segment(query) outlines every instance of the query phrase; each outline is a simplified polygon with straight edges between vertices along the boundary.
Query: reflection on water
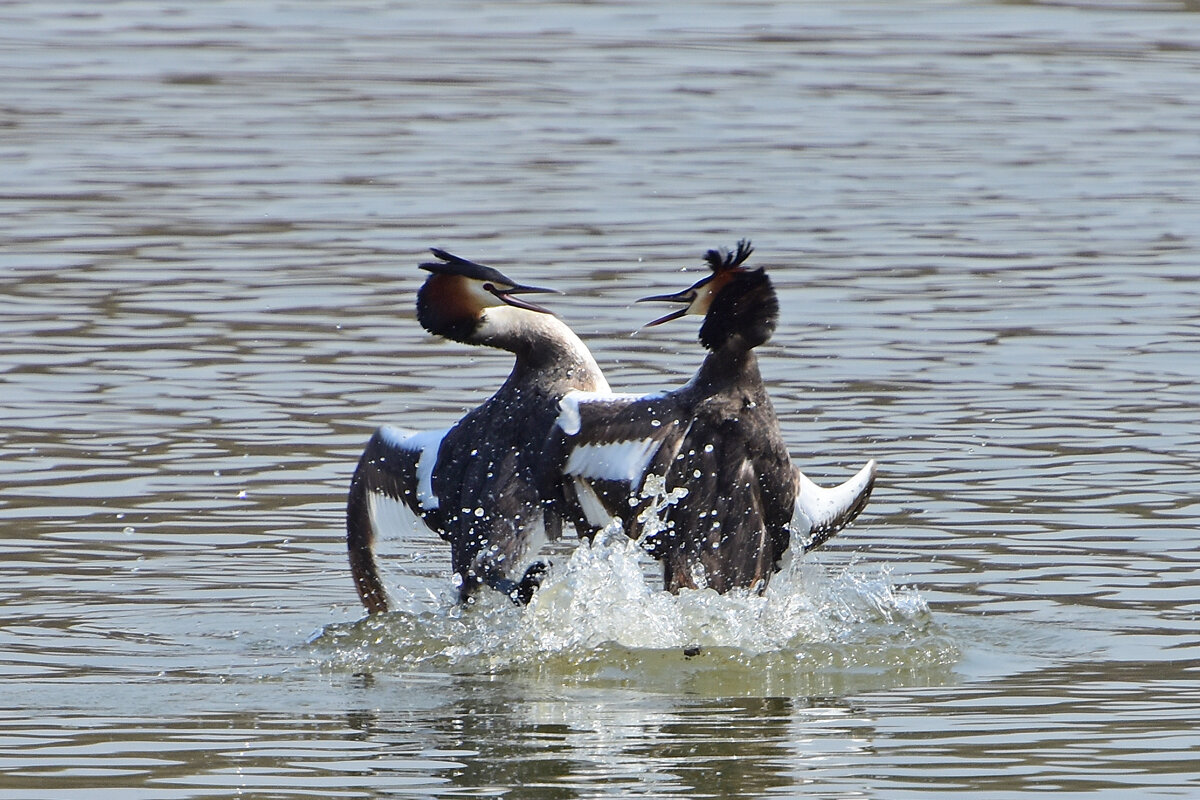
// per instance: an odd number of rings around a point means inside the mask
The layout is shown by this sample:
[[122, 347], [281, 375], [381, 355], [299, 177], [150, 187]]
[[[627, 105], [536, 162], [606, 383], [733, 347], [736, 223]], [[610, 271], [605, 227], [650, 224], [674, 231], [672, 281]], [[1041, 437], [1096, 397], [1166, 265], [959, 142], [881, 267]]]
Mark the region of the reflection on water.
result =
[[[793, 785], [796, 757], [819, 759], [825, 747], [796, 739], [798, 721], [810, 722], [814, 728], [844, 733], [857, 727], [849, 708], [774, 696], [717, 701], [692, 701], [675, 708], [662, 708], [640, 696], [609, 690], [582, 699], [574, 706], [550, 703], [476, 684], [462, 687], [472, 702], [449, 708], [422, 727], [428, 751], [451, 761], [441, 769], [453, 786], [473, 789], [521, 785], [522, 793], [541, 798], [597, 792], [610, 795], [687, 793], [700, 782], [711, 796], [758, 796]], [[411, 722], [391, 714], [376, 712], [353, 720], [374, 739], [412, 740]]]
[[[689, 4], [548, 3], [425, 7], [407, 3], [87, 4], [61, 0], [0, 7], [0, 447], [4, 478], [0, 492], [0, 785], [5, 797], [528, 796], [912, 797], [951, 793], [1180, 796], [1196, 787], [1198, 614], [1196, 385], [1200, 43], [1189, 3]], [[560, 544], [549, 590], [526, 615], [503, 604], [458, 610], [448, 602], [448, 553], [425, 533], [397, 541], [388, 567], [404, 603], [386, 619], [363, 620], [345, 564], [341, 514], [352, 466], [373, 426], [438, 427], [457, 417], [507, 374], [507, 356], [429, 340], [412, 319], [417, 262], [439, 245], [566, 291], [553, 305], [589, 343], [617, 390], [653, 390], [687, 380], [701, 353], [686, 327], [628, 335], [646, 320], [632, 299], [679, 286], [678, 269], [748, 235], [782, 295], [782, 324], [760, 361], [794, 457], [814, 480], [827, 482], [872, 457], [881, 463], [879, 486], [861, 520], [761, 598], [660, 595], [623, 554]]]

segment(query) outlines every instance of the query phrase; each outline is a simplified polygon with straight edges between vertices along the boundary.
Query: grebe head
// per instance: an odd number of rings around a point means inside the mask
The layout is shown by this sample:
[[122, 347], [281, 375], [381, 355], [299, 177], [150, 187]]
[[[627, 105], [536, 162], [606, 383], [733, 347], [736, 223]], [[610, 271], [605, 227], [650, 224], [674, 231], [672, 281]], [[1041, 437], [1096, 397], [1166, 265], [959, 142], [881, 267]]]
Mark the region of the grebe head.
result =
[[683, 307], [647, 323], [644, 327], [650, 327], [691, 314], [705, 316], [699, 335], [701, 343], [710, 350], [718, 348], [736, 337], [741, 339], [746, 347], [755, 347], [769, 340], [775, 329], [779, 311], [778, 299], [768, 276], [763, 268], [749, 269], [743, 265], [753, 251], [749, 240], [740, 240], [735, 251], [709, 250], [704, 257], [712, 273], [680, 292], [643, 298], [639, 300], [684, 303]]
[[469, 261], [434, 247], [431, 252], [441, 261], [421, 263], [419, 267], [431, 273], [417, 294], [417, 315], [419, 323], [430, 333], [463, 342], [472, 342], [483, 321], [487, 309], [505, 306], [541, 314], [553, 314], [548, 310], [515, 295], [533, 293], [552, 293], [556, 290], [520, 284], [494, 268]]

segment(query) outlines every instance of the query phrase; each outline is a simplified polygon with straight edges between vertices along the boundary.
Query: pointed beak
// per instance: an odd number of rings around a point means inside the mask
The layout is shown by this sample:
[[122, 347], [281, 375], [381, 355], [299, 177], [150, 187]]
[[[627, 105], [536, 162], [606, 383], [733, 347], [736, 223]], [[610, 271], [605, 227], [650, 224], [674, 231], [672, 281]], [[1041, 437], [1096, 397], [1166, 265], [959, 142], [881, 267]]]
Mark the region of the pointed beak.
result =
[[541, 313], [553, 315], [552, 311], [546, 308], [515, 296], [519, 294], [546, 293], [560, 294], [557, 290], [526, 285], [513, 285], [507, 289], [501, 289], [491, 284], [487, 284], [485, 288], [501, 301], [511, 306]]
[[695, 298], [695, 287], [690, 287], [678, 293], [651, 296], [640, 298], [635, 302], [660, 302], [683, 303], [684, 307], [671, 312], [641, 326], [643, 328], [653, 327], [687, 315]]

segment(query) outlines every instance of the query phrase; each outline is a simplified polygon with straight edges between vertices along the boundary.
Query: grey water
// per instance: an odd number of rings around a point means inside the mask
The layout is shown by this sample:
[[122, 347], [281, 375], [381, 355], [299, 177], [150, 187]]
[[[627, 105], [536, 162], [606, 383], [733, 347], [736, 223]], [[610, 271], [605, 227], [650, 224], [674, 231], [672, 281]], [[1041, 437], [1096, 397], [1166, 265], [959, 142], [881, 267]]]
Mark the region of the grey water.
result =
[[[0, 4], [0, 792], [5, 798], [600, 797], [1200, 797], [1200, 414], [1200, 20], [1189, 2], [523, 2], [17, 2]], [[419, 530], [388, 543], [397, 612], [365, 621], [346, 569], [342, 528], [346, 484], [371, 429], [386, 422], [416, 428], [446, 426], [505, 377], [509, 357], [434, 340], [419, 330], [411, 306], [428, 246], [440, 246], [565, 292], [547, 301], [588, 341], [615, 389], [646, 392], [684, 382], [701, 358], [692, 320], [629, 335], [650, 317], [633, 299], [692, 283], [704, 251], [750, 237], [781, 293], [783, 319], [759, 358], [795, 460], [818, 483], [842, 480], [870, 457], [880, 461], [879, 487], [857, 525], [787, 569], [766, 597], [663, 596], [628, 548], [557, 543], [549, 588], [526, 613], [499, 603], [454, 607], [445, 546]]]

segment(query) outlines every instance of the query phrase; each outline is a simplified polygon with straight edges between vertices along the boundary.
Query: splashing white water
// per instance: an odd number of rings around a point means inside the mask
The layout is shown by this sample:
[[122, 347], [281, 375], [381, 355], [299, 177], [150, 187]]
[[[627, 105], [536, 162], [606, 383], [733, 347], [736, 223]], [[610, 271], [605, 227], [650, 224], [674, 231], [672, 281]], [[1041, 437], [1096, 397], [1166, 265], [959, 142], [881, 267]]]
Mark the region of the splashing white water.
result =
[[761, 596], [745, 590], [721, 595], [710, 589], [682, 590], [676, 595], [651, 588], [643, 573], [644, 556], [639, 546], [625, 538], [598, 538], [595, 545], [580, 544], [564, 567], [553, 571], [517, 624], [522, 651], [549, 652], [613, 643], [635, 649], [689, 648], [694, 646], [735, 648], [751, 654], [785, 650], [804, 643], [837, 641], [862, 623], [923, 625], [930, 621], [927, 606], [916, 592], [895, 589], [884, 570], [874, 577], [851, 570], [832, 576], [815, 563], [791, 564], [776, 577]]
[[[556, 663], [558, 680], [605, 670], [605, 659], [618, 673], [634, 671], [643, 684], [653, 663], [679, 666], [679, 659], [721, 652], [726, 668], [732, 660], [757, 681], [764, 670], [807, 675], [825, 669], [836, 671], [910, 669], [949, 664], [957, 658], [957, 650], [933, 620], [925, 602], [915, 590], [895, 587], [886, 568], [864, 569], [854, 562], [832, 572], [810, 557], [789, 560], [761, 595], [743, 589], [721, 595], [710, 589], [684, 590], [674, 595], [661, 589], [661, 569], [615, 522], [589, 542], [581, 542], [566, 559], [553, 565], [530, 604], [520, 609], [496, 592], [480, 592], [469, 606], [455, 605], [452, 593], [420, 595], [405, 591], [393, 592], [394, 612], [350, 625], [331, 626], [314, 639], [315, 646], [334, 650], [324, 666], [359, 670], [436, 667], [481, 671], [542, 669]], [[649, 475], [641, 493], [651, 507], [639, 517], [644, 537], [664, 530], [661, 512], [686, 494], [686, 488], [668, 492], [663, 482]]]
[[865, 570], [854, 564], [833, 572], [809, 558], [785, 566], [762, 595], [742, 591], [720, 595], [709, 589], [681, 591], [677, 596], [662, 590], [644, 573], [658, 569], [637, 544], [621, 536], [605, 536], [578, 545], [566, 562], [554, 565], [531, 603], [522, 610], [497, 593], [483, 593], [469, 606], [454, 605], [450, 597], [404, 595], [393, 613], [348, 625], [329, 626], [313, 643], [334, 652], [323, 662], [328, 668], [381, 669], [443, 667], [490, 671], [544, 667], [547, 659], [558, 659], [566, 672], [597, 669], [601, 652], [625, 669], [659, 662], [655, 652], [669, 655], [672, 661], [701, 652], [718, 651], [748, 667], [765, 657], [774, 669], [805, 670], [828, 668], [877, 670], [953, 663], [958, 651], [936, 624], [917, 591], [894, 587], [886, 569]]

